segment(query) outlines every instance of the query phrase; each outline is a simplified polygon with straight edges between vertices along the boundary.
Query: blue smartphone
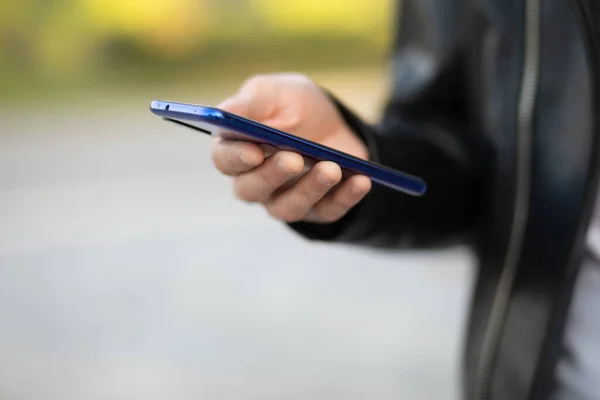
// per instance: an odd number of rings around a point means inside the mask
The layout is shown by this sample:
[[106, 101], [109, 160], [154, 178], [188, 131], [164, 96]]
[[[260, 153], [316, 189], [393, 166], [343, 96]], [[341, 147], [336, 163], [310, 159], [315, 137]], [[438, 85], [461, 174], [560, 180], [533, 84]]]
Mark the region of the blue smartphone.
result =
[[345, 153], [294, 135], [273, 128], [246, 118], [226, 112], [217, 108], [166, 101], [155, 100], [151, 102], [150, 109], [154, 114], [168, 121], [214, 136], [219, 136], [229, 140], [241, 140], [273, 146], [275, 148], [295, 152], [314, 162], [323, 161], [331, 161], [336, 163], [342, 168], [345, 176], [356, 174], [367, 176], [374, 182], [410, 195], [417, 196], [423, 195], [426, 190], [426, 183], [420, 178], [372, 162], [366, 161]]

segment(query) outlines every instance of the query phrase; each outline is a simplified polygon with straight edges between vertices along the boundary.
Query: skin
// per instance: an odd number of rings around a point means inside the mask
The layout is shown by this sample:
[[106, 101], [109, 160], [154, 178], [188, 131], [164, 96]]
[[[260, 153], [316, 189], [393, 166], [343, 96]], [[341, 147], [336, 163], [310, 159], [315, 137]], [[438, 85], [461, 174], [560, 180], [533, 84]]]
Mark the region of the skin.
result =
[[[329, 223], [337, 221], [364, 198], [371, 188], [371, 181], [367, 177], [356, 175], [342, 181], [342, 172], [339, 166], [332, 162], [319, 162], [313, 166], [307, 165], [303, 157], [296, 153], [285, 151], [266, 151], [265, 147], [247, 142], [227, 140], [216, 138], [211, 158], [215, 166], [221, 173], [233, 177], [234, 194], [242, 201], [262, 204], [273, 218], [288, 223], [302, 221], [318, 223]], [[238, 92], [221, 103], [218, 107], [224, 110], [345, 152], [363, 159], [369, 159], [367, 147], [348, 127], [327, 95], [308, 77], [298, 74], [271, 74], [252, 77], [241, 86]]]

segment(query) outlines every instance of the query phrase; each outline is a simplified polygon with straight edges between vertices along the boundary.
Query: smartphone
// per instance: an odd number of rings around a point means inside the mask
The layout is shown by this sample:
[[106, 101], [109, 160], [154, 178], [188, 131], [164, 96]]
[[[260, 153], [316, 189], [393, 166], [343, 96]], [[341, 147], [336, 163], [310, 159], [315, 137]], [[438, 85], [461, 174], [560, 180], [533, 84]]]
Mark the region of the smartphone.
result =
[[242, 140], [271, 146], [277, 149], [295, 152], [314, 162], [323, 161], [331, 161], [337, 163], [342, 169], [345, 176], [356, 174], [367, 176], [374, 182], [404, 193], [414, 196], [422, 196], [426, 191], [426, 184], [421, 178], [355, 157], [351, 155], [291, 134], [216, 108], [192, 104], [156, 100], [151, 102], [150, 111], [168, 121], [214, 136], [219, 136], [228, 140]]

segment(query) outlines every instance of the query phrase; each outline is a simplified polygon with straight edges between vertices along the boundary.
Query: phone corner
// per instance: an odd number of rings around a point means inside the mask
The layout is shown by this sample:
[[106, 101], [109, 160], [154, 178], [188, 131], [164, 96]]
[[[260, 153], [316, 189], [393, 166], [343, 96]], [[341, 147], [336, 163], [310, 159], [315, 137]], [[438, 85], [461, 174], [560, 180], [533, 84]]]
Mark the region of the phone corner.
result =
[[219, 109], [211, 107], [205, 107], [199, 110], [199, 114], [205, 117], [218, 120], [222, 120], [226, 118], [225, 112]]

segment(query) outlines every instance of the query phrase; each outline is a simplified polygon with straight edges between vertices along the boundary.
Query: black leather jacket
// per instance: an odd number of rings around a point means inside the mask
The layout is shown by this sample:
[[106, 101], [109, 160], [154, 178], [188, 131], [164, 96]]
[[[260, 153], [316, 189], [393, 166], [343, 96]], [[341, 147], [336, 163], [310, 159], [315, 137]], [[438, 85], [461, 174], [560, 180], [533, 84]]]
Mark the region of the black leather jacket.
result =
[[555, 384], [554, 375], [558, 357], [566, 351], [562, 346], [563, 328], [584, 245], [584, 239], [596, 195], [600, 127], [599, 46], [600, 0], [403, 0], [393, 56], [394, 82], [382, 122], [375, 127], [365, 124], [338, 102], [339, 108], [351, 127], [365, 140], [375, 161], [425, 178], [429, 192], [420, 199], [397, 193], [377, 185], [362, 203], [339, 222], [328, 225], [296, 223], [291, 226], [308, 238], [396, 248], [421, 248], [438, 246], [460, 241], [472, 245], [479, 259], [478, 275], [466, 337], [464, 394], [467, 399], [547, 399]]

